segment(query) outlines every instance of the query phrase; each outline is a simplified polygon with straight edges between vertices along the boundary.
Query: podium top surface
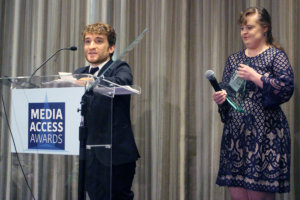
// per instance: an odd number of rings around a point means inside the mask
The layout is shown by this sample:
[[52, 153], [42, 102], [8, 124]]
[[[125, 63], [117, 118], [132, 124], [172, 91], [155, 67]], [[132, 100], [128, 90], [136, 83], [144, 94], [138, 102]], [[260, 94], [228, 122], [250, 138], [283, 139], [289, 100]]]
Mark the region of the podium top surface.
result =
[[0, 83], [5, 85], [11, 87], [11, 89], [24, 89], [45, 88], [50, 88], [71, 87], [85, 87], [89, 86], [90, 82], [86, 81], [88, 79], [93, 77], [92, 75], [86, 74], [73, 74], [69, 73], [69, 74], [56, 75], [44, 76], [36, 76], [30, 77], [30, 76], [8, 77], [1, 77], [0, 79]]
[[[0, 84], [11, 88], [12, 89], [24, 89], [47, 88], [56, 88], [77, 87], [81, 87], [90, 88], [94, 81], [95, 81], [95, 77], [89, 74], [80, 74], [62, 73], [59, 75], [41, 76], [37, 76], [29, 77], [31, 76], [9, 77], [0, 77]], [[116, 95], [141, 94], [141, 88], [135, 85], [129, 86], [119, 85], [102, 78], [101, 83], [96, 84], [93, 88], [93, 92], [102, 94], [106, 96], [112, 97]]]

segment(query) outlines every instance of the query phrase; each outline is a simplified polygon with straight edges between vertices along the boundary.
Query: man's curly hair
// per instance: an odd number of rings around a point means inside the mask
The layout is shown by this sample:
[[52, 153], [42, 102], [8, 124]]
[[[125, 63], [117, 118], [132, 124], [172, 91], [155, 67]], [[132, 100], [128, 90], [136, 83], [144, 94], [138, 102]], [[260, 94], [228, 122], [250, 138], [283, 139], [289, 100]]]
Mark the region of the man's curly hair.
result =
[[92, 24], [85, 27], [82, 33], [83, 41], [85, 38], [86, 34], [103, 34], [107, 36], [108, 42], [110, 46], [111, 46], [115, 45], [116, 41], [116, 34], [114, 29], [109, 24], [101, 23], [94, 23], [96, 24]]

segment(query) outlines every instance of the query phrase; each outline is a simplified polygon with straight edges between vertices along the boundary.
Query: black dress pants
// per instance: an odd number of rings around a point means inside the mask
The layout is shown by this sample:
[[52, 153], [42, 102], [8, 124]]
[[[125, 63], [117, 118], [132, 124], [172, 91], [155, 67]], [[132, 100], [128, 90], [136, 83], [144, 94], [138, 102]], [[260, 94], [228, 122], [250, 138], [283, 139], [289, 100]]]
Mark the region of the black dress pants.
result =
[[[133, 180], [135, 174], [136, 162], [120, 165], [110, 167], [102, 164], [100, 161], [94, 158], [91, 165], [87, 166], [86, 171], [86, 188], [89, 196], [91, 200], [133, 200], [134, 195], [131, 189]], [[110, 179], [110, 173], [111, 175], [111, 182]]]

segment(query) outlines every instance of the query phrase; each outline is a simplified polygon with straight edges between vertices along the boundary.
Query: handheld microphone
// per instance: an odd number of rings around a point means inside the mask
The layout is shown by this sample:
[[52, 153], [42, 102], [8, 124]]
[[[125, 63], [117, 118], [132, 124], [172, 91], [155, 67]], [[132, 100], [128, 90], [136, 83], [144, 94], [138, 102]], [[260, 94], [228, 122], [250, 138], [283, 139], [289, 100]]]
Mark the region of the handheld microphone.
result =
[[72, 46], [68, 48], [62, 48], [58, 50], [50, 57], [45, 61], [34, 71], [30, 77], [30, 83], [32, 78], [34, 76], [37, 71], [41, 68], [53, 57], [59, 52], [63, 50], [67, 50], [76, 51], [77, 49], [77, 47], [76, 46]]
[[[219, 85], [219, 84], [216, 79], [214, 75], [214, 71], [210, 70], [207, 70], [205, 74], [206, 77], [210, 82], [216, 92], [222, 90]], [[244, 110], [236, 106], [234, 102], [232, 101], [230, 97], [226, 96], [226, 100], [223, 104], [227, 106], [230, 104], [232, 107], [241, 112], [244, 112]]]
[[221, 89], [218, 82], [217, 81], [214, 75], [214, 71], [211, 70], [207, 70], [205, 74], [206, 77], [210, 82], [216, 92], [219, 91], [221, 91]]

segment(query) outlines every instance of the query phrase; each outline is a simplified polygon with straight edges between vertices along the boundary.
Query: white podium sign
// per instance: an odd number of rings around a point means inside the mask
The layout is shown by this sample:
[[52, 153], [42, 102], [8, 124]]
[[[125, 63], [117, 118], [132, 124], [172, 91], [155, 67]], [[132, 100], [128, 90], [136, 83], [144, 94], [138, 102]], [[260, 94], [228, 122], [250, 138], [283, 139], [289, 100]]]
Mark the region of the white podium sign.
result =
[[[11, 116], [10, 120], [12, 133], [16, 144], [17, 152], [20, 153], [55, 154], [70, 155], [79, 155], [79, 128], [81, 117], [80, 112], [77, 111], [80, 106], [81, 97], [84, 93], [84, 87], [68, 87], [66, 88], [47, 88], [25, 89], [12, 89], [11, 108]], [[11, 151], [15, 152], [14, 146], [11, 144]]]

